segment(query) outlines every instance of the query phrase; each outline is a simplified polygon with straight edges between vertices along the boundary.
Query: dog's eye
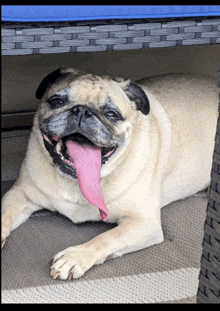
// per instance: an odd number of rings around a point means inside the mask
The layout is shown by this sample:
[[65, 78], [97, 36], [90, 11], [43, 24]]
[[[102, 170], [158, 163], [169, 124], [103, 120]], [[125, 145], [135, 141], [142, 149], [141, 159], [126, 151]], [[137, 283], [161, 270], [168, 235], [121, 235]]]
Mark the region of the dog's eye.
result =
[[106, 111], [106, 116], [112, 118], [114, 118], [118, 116], [117, 113], [116, 113], [113, 111], [108, 111], [107, 113]]
[[112, 121], [116, 121], [121, 120], [123, 119], [119, 113], [112, 110], [108, 110], [110, 111], [106, 111], [105, 114], [108, 119]]
[[66, 98], [58, 96], [54, 96], [50, 98], [49, 101], [48, 101], [52, 109], [53, 108], [58, 108], [62, 106], [66, 103]]

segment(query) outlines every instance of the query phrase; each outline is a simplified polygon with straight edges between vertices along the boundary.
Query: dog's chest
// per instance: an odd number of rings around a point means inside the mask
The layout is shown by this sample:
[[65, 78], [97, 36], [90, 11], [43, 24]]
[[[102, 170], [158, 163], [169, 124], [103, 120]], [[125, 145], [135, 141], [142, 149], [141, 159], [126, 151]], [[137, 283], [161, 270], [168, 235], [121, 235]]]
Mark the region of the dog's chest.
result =
[[73, 186], [69, 187], [68, 186], [64, 187], [61, 186], [59, 190], [58, 189], [57, 194], [52, 200], [52, 204], [55, 210], [64, 215], [74, 222], [82, 222], [90, 220], [100, 220], [100, 218], [99, 213], [97, 208], [92, 206], [83, 196], [79, 189], [78, 185], [74, 187]]

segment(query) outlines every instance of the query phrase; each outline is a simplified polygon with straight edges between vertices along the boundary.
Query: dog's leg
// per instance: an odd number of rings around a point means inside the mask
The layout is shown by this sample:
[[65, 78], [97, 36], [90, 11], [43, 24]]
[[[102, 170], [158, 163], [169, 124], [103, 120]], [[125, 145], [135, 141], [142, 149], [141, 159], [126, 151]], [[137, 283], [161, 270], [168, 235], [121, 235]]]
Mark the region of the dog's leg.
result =
[[103, 263], [108, 258], [112, 258], [123, 255], [123, 254], [139, 250], [155, 244], [161, 243], [163, 240], [163, 234], [160, 221], [156, 221], [151, 219], [146, 219], [126, 218], [119, 226], [100, 235], [89, 241], [84, 244], [68, 248], [60, 252], [50, 261], [51, 269], [51, 275], [53, 278], [68, 279], [77, 278], [81, 276], [94, 265]]
[[2, 226], [1, 247], [3, 247], [4, 246], [6, 239], [9, 235], [12, 230], [13, 230], [26, 220], [33, 212], [38, 210], [42, 208], [41, 207], [34, 204], [31, 201], [23, 191], [17, 186], [13, 186], [4, 196], [2, 200], [2, 211], [3, 209], [2, 218]]

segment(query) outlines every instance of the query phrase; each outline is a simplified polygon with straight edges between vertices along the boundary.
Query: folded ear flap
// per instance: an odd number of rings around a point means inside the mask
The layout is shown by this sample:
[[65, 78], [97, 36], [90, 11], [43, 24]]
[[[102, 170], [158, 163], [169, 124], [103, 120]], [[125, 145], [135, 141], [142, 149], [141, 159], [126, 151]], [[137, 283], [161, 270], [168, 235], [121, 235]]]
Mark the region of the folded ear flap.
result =
[[133, 82], [129, 83], [131, 84], [128, 84], [125, 90], [126, 95], [127, 95], [130, 100], [135, 101], [136, 107], [136, 109], [141, 111], [144, 115], [148, 115], [150, 111], [150, 106], [149, 101], [146, 94], [142, 88], [137, 84]]
[[63, 72], [62, 68], [58, 68], [58, 69], [54, 71], [45, 77], [42, 81], [38, 87], [38, 88], [36, 92], [36, 97], [37, 99], [41, 99], [46, 91], [49, 87], [51, 85], [56, 81], [65, 75]]

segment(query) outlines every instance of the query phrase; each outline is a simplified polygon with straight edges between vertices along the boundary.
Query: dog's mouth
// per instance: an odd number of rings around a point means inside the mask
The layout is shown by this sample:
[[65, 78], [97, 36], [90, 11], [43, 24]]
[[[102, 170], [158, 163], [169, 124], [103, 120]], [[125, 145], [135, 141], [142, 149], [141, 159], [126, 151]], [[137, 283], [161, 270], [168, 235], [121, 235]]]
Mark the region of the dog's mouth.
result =
[[56, 166], [64, 173], [74, 178], [78, 179], [80, 189], [84, 197], [94, 206], [98, 207], [102, 220], [105, 220], [108, 216], [108, 210], [104, 202], [104, 199], [100, 183], [101, 175], [101, 165], [105, 163], [114, 153], [118, 147], [103, 147], [97, 146], [85, 136], [79, 133], [75, 133], [64, 137], [53, 136], [49, 138], [47, 134], [43, 134], [44, 143], [46, 148], [52, 157], [55, 166]]
[[96, 146], [93, 142], [83, 135], [79, 133], [74, 133], [61, 138], [62, 137], [54, 136], [49, 138], [46, 134], [43, 134], [43, 137], [45, 145], [48, 151], [49, 151], [53, 158], [55, 157], [57, 161], [58, 159], [75, 170], [76, 168], [75, 164], [71, 156], [70, 155], [70, 151], [68, 151], [67, 143], [68, 141], [72, 141], [77, 143], [80, 145], [84, 145], [91, 146], [91, 148], [100, 148], [101, 150], [101, 163], [102, 165], [106, 163], [110, 157], [114, 154], [117, 148], [117, 146], [111, 147], [102, 147]]

